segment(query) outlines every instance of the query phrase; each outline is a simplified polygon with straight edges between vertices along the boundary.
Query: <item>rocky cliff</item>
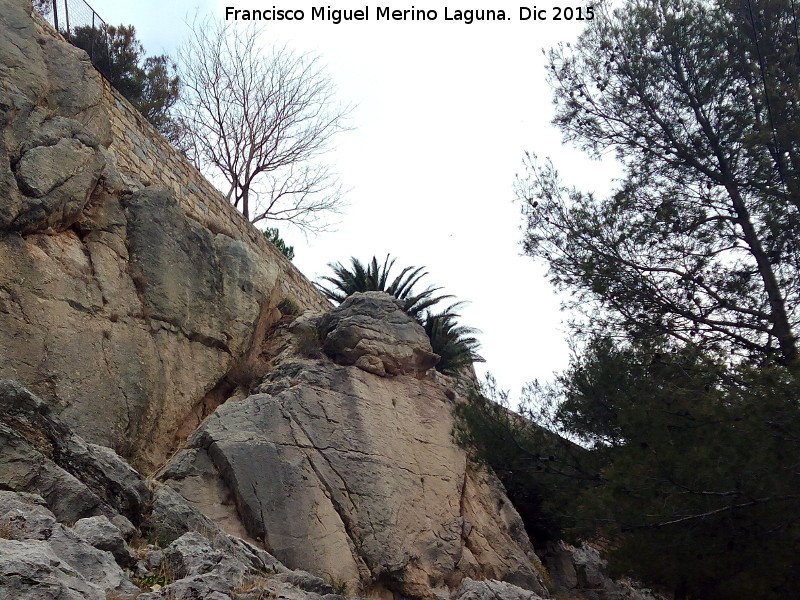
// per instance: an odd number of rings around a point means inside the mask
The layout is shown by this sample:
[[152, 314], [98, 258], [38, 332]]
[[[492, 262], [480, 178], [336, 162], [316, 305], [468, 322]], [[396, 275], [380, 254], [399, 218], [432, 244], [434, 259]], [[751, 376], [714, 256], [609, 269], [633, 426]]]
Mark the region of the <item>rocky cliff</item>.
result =
[[[234, 219], [200, 223], [172, 188], [145, 187], [135, 172], [118, 170], [111, 124], [119, 118], [118, 100], [109, 99], [102, 80], [85, 55], [50, 32], [43, 21], [31, 17], [28, 1], [3, 0], [0, 15], [0, 194], [0, 347], [5, 348], [0, 377], [18, 379], [55, 406], [61, 418], [89, 439], [112, 447], [147, 470], [162, 462], [247, 369], [247, 356], [256, 338], [279, 315], [273, 307], [287, 297], [303, 308], [325, 304], [286, 259], [243, 236], [234, 236]], [[226, 204], [222, 198], [206, 197], [206, 204]]]
[[[315, 598], [343, 594], [381, 597], [536, 600], [563, 588], [604, 598], [633, 597], [615, 583], [587, 576], [583, 552], [561, 546], [547, 556], [550, 572], [542, 565], [500, 483], [452, 441], [452, 409], [464, 384], [431, 369], [437, 360], [421, 327], [387, 294], [356, 294], [334, 309], [174, 151], [104, 82], [83, 53], [62, 40], [31, 8], [29, 0], [0, 0], [0, 381], [0, 598], [215, 598]], [[134, 136], [146, 145], [142, 160], [128, 155]]]

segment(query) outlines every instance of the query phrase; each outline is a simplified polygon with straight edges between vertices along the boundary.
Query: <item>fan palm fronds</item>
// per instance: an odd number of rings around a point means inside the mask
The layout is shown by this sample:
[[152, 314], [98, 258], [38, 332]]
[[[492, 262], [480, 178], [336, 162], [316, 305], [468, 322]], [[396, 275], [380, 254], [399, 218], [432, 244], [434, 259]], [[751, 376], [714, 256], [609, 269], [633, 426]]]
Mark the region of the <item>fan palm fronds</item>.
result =
[[406, 266], [390, 284], [389, 275], [395, 262], [388, 254], [381, 266], [375, 257], [366, 265], [356, 258], [351, 256], [351, 264], [348, 268], [339, 262], [328, 264], [333, 272], [332, 276], [320, 277], [328, 286], [317, 284], [318, 289], [330, 300], [339, 303], [355, 292], [380, 291], [385, 292], [404, 302], [404, 309], [410, 316], [419, 319], [422, 313], [442, 300], [453, 297], [449, 295], [435, 295], [442, 288], [430, 286], [419, 293], [414, 293], [414, 286], [428, 274], [423, 267]]
[[457, 303], [438, 313], [426, 312], [422, 324], [430, 340], [433, 351], [441, 357], [436, 369], [445, 374], [457, 374], [461, 369], [470, 365], [475, 362], [486, 362], [478, 353], [480, 345], [475, 335], [480, 330], [458, 324], [457, 320], [460, 316], [455, 312], [464, 303]]

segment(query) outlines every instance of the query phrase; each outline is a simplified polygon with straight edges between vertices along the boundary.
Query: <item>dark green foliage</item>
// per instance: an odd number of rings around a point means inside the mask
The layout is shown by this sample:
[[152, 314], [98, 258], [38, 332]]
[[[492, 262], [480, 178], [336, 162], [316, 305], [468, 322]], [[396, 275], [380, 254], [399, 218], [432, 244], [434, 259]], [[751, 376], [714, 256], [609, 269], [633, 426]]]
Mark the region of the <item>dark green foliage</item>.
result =
[[287, 259], [291, 260], [295, 257], [294, 247], [287, 245], [285, 241], [280, 236], [278, 228], [266, 228], [263, 232], [264, 237], [278, 249]]
[[[678, 597], [708, 600], [800, 597], [800, 579], [795, 568], [800, 545], [800, 483], [796, 452], [800, 438], [800, 373], [796, 366], [729, 367], [703, 354], [697, 347], [676, 348], [661, 344], [622, 346], [608, 338], [595, 338], [551, 388], [529, 387], [519, 416], [485, 401], [473, 401], [459, 408], [459, 439], [478, 448], [476, 452], [498, 472], [531, 533], [546, 536], [561, 532], [569, 538], [606, 539], [612, 573], [628, 575], [670, 589]], [[583, 451], [546, 430], [551, 429], [580, 440], [591, 449]]]
[[[525, 252], [548, 261], [552, 283], [574, 294], [571, 306], [586, 317], [575, 324], [579, 350], [569, 369], [552, 386], [527, 388], [520, 418], [473, 402], [461, 409], [461, 438], [500, 473], [515, 498], [535, 498], [521, 511], [530, 529], [554, 524], [569, 536], [606, 540], [611, 570], [666, 587], [678, 599], [728, 600], [799, 597], [800, 507], [800, 368], [797, 357], [797, 333], [800, 322], [800, 107], [800, 49], [794, 3], [786, 1], [627, 0], [612, 11], [605, 2], [576, 44], [559, 46], [549, 54], [549, 76], [556, 107], [555, 123], [569, 139], [594, 156], [616, 154], [625, 172], [612, 194], [603, 198], [563, 185], [553, 165], [528, 155], [529, 178], [517, 181], [526, 224]], [[532, 457], [548, 453], [553, 445], [535, 424], [584, 444], [587, 452], [553, 452], [553, 470]], [[574, 483], [559, 485], [555, 470]]]
[[[474, 459], [491, 467], [502, 482], [512, 503], [521, 516], [530, 539], [537, 545], [555, 539], [562, 539], [575, 521], [569, 506], [587, 480], [596, 478], [597, 467], [591, 469], [587, 463], [590, 458], [586, 450], [553, 433], [525, 416], [529, 408], [521, 405], [519, 414], [510, 410], [507, 392], [498, 389], [494, 378], [489, 374], [471, 397], [455, 406], [456, 420], [455, 438], [460, 444], [471, 451]], [[525, 396], [529, 399], [535, 387], [527, 386]]]
[[430, 340], [433, 352], [440, 356], [440, 360], [436, 365], [436, 369], [443, 373], [453, 375], [476, 362], [486, 362], [478, 353], [480, 344], [474, 336], [479, 330], [467, 326], [459, 325], [457, 319], [461, 316], [454, 312], [460, 304], [456, 304], [449, 307], [440, 313], [426, 312], [421, 323]]
[[277, 306], [282, 315], [292, 316], [296, 316], [300, 314], [301, 310], [299, 306], [295, 301], [290, 298], [283, 298]]
[[800, 380], [797, 368], [771, 367], [730, 369], [690, 347], [671, 352], [664, 348], [643, 347], [621, 350], [609, 340], [593, 341], [585, 355], [560, 379], [563, 402], [555, 415], [562, 427], [594, 444], [594, 454], [601, 458], [600, 482], [587, 488], [578, 498], [579, 532], [589, 535], [602, 535], [612, 540], [611, 565], [615, 572], [631, 574], [695, 598], [714, 599], [788, 598], [800, 596], [800, 579], [794, 567], [800, 546], [800, 486], [796, 450], [800, 435]]
[[348, 585], [346, 580], [338, 578], [334, 576], [330, 576], [326, 579], [329, 585], [332, 589], [334, 594], [342, 596], [348, 596]]
[[404, 268], [397, 277], [389, 281], [390, 273], [395, 261], [387, 255], [383, 265], [379, 265], [375, 256], [366, 266], [356, 258], [351, 256], [351, 267], [346, 267], [339, 263], [330, 263], [329, 267], [334, 271], [334, 276], [322, 276], [322, 280], [328, 283], [329, 287], [317, 284], [321, 292], [329, 299], [335, 302], [341, 302], [354, 292], [382, 291], [404, 301], [404, 310], [413, 317], [420, 318], [423, 312], [444, 299], [452, 297], [448, 295], [437, 296], [433, 295], [442, 288], [428, 287], [420, 293], [415, 293], [413, 288], [427, 274], [422, 267], [409, 266]]
[[174, 73], [174, 64], [164, 55], [145, 57], [144, 49], [138, 40], [133, 26], [75, 27], [70, 37], [71, 42], [88, 53], [94, 65], [124, 97], [130, 101], [171, 143], [180, 143], [181, 133], [179, 124], [169, 114], [179, 97], [179, 79]]
[[612, 13], [602, 7], [575, 45], [561, 45], [549, 54], [549, 77], [556, 106], [555, 123], [567, 138], [594, 156], [616, 154], [626, 173], [613, 194], [603, 199], [562, 184], [554, 167], [528, 156], [529, 177], [518, 182], [518, 194], [527, 223], [525, 252], [548, 261], [552, 282], [575, 293], [574, 307], [591, 316], [584, 329], [613, 332], [630, 340], [668, 336], [685, 343], [696, 343], [709, 351], [730, 352], [749, 357], [777, 354], [787, 363], [797, 355], [796, 338], [800, 314], [800, 147], [796, 142], [800, 124], [800, 59], [792, 8], [786, 0], [758, 2], [753, 18], [747, 3], [688, 0], [629, 0]]

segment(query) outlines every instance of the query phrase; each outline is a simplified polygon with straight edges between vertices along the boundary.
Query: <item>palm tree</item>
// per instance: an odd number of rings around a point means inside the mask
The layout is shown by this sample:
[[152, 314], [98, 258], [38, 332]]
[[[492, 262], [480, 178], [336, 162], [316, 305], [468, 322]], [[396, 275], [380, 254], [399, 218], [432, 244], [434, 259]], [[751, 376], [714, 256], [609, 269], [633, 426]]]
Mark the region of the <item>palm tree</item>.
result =
[[449, 307], [440, 313], [426, 312], [422, 324], [430, 340], [433, 351], [441, 357], [435, 368], [441, 372], [453, 375], [458, 373], [461, 369], [475, 362], [486, 362], [478, 353], [480, 345], [478, 341], [474, 336], [479, 330], [458, 324], [457, 319], [461, 316], [455, 312], [464, 303], [457, 303]]
[[420, 293], [414, 293], [413, 288], [420, 280], [428, 274], [423, 267], [406, 266], [390, 284], [389, 275], [395, 261], [387, 255], [384, 263], [380, 267], [375, 255], [366, 266], [355, 257], [351, 257], [351, 267], [346, 267], [340, 263], [330, 263], [329, 267], [333, 270], [334, 275], [320, 277], [331, 286], [327, 287], [317, 283], [318, 289], [330, 300], [340, 303], [355, 292], [378, 291], [385, 292], [403, 301], [405, 312], [420, 321], [421, 313], [444, 299], [453, 297], [449, 295], [434, 296], [442, 287], [428, 287]]

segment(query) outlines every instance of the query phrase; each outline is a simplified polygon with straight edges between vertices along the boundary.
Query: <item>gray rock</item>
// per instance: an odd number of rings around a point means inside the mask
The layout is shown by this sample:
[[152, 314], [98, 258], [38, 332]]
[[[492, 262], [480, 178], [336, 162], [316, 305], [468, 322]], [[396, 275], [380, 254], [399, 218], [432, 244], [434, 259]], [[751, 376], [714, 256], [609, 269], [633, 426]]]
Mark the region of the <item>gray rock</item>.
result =
[[521, 588], [509, 583], [493, 580], [477, 581], [469, 578], [465, 578], [457, 589], [452, 592], [451, 597], [452, 600], [542, 600], [542, 597], [531, 591]]
[[13, 229], [25, 233], [40, 231], [61, 231], [73, 225], [81, 215], [97, 185], [106, 165], [106, 158], [99, 150], [90, 148], [77, 139], [61, 139], [56, 145], [35, 147], [24, 154], [17, 165], [16, 176], [19, 187], [25, 198], [12, 225]]
[[181, 579], [156, 591], [139, 595], [136, 600], [232, 600], [231, 592], [235, 583], [227, 580], [223, 577], [214, 573], [198, 575]]
[[135, 564], [135, 558], [128, 547], [120, 530], [106, 516], [97, 516], [80, 519], [73, 527], [73, 531], [84, 540], [94, 547], [111, 553], [119, 564], [123, 566], [130, 566]]
[[152, 503], [149, 514], [141, 524], [142, 529], [147, 533], [149, 538], [156, 540], [164, 548], [189, 531], [219, 532], [219, 527], [197, 510], [182, 497], [168, 486], [159, 484], [155, 487], [152, 498]]
[[274, 577], [275, 581], [286, 583], [292, 586], [307, 592], [312, 592], [321, 595], [332, 594], [334, 591], [330, 584], [321, 578], [310, 574], [304, 571], [294, 570], [289, 572], [280, 574]]
[[171, 566], [175, 575], [179, 579], [190, 576], [206, 574], [217, 568], [223, 558], [223, 554], [214, 548], [208, 539], [196, 532], [191, 532], [183, 535], [168, 546], [164, 553], [165, 558]]
[[10, 539], [23, 540], [31, 539], [42, 540], [49, 538], [56, 524], [56, 519], [52, 512], [46, 508], [45, 500], [36, 494], [19, 493], [7, 491], [0, 491], [0, 528], [3, 532], [4, 536]]
[[154, 549], [148, 553], [146, 561], [146, 568], [153, 571], [157, 570], [163, 563], [165, 556], [163, 550], [158, 549]]
[[74, 569], [58, 557], [47, 542], [35, 540], [17, 541], [0, 539], [0, 600], [106, 600], [106, 591], [88, 582]]
[[420, 325], [403, 311], [403, 303], [382, 292], [353, 293], [340, 305], [321, 318], [319, 324], [325, 352], [340, 364], [354, 365], [368, 372], [381, 376], [409, 373], [421, 375], [436, 364], [439, 357], [432, 352], [429, 339]]
[[[176, 581], [140, 598], [181, 600], [213, 598], [220, 600], [232, 597], [241, 598], [241, 592], [250, 586], [248, 582], [262, 581], [274, 577], [276, 582], [284, 575], [276, 574], [277, 563], [271, 568], [265, 561], [252, 559], [257, 555], [244, 549], [222, 543], [228, 537], [223, 535], [217, 537], [212, 541], [195, 531], [183, 535], [164, 550], [164, 561], [169, 567], [167, 571], [175, 576]], [[285, 582], [288, 589], [301, 590], [305, 587], [325, 588], [324, 582], [306, 573], [293, 573]], [[288, 573], [282, 566], [283, 573]]]
[[[50, 404], [59, 417], [87, 441], [109, 447], [147, 472], [164, 463], [213, 403], [206, 397], [238, 369], [270, 324], [269, 311], [281, 299], [290, 299], [301, 309], [324, 306], [325, 301], [290, 263], [263, 245], [263, 238], [234, 215], [225, 216], [223, 197], [205, 198], [196, 180], [186, 180], [174, 163], [179, 157], [165, 155], [163, 164], [153, 165], [150, 156], [141, 164], [134, 148], [126, 157], [123, 148], [161, 147], [151, 132], [139, 131], [134, 139], [114, 139], [127, 134], [124, 119], [85, 52], [52, 34], [31, 11], [31, 0], [2, 0], [0, 7], [0, 346], [3, 350], [0, 378], [20, 381]], [[181, 193], [146, 186], [158, 179]]]
[[663, 596], [643, 586], [637, 582], [625, 579], [613, 580], [606, 572], [606, 561], [602, 558], [598, 549], [592, 545], [585, 542], [578, 547], [559, 541], [548, 544], [544, 559], [557, 590], [600, 600], [664, 600]]
[[9, 489], [22, 492], [31, 492], [42, 496], [46, 501], [48, 507], [60, 520], [71, 523], [83, 517], [101, 513], [102, 500], [77, 478], [60, 467], [24, 439], [14, 430], [0, 423], [0, 482]]
[[133, 592], [138, 590], [127, 578], [122, 570], [115, 561], [113, 555], [109, 552], [97, 549], [86, 542], [71, 529], [59, 524], [54, 529], [48, 541], [55, 554], [64, 562], [68, 564], [87, 581], [106, 591]]
[[[164, 552], [164, 558], [178, 578], [189, 577], [213, 572], [231, 581], [239, 581], [245, 578], [268, 574], [275, 575], [288, 575], [292, 573], [270, 555], [251, 546], [245, 542], [219, 533], [211, 539], [197, 532], [190, 532], [183, 535], [167, 547]], [[316, 587], [325, 585], [323, 581], [307, 573], [296, 572], [292, 584], [301, 587]]]
[[41, 495], [55, 515], [62, 521], [73, 522], [84, 517], [105, 514], [111, 518], [116, 512], [136, 521], [150, 502], [150, 493], [142, 477], [110, 449], [86, 443], [63, 424], [43, 401], [14, 381], [0, 380], [0, 442], [0, 481], [15, 491], [33, 492]]
[[[221, 405], [203, 424], [164, 471], [171, 484], [180, 486], [181, 478], [212, 481], [218, 476], [227, 487], [247, 532], [287, 567], [311, 571], [316, 575], [343, 581], [353, 590], [378, 580], [385, 590], [419, 598], [462, 577], [495, 577], [543, 592], [538, 562], [519, 518], [496, 480], [469, 466], [465, 452], [451, 440], [452, 421], [451, 406], [440, 384], [413, 376], [379, 377], [354, 367], [337, 366], [329, 361], [284, 362], [266, 377], [253, 396]], [[220, 515], [204, 497], [197, 508]]]

